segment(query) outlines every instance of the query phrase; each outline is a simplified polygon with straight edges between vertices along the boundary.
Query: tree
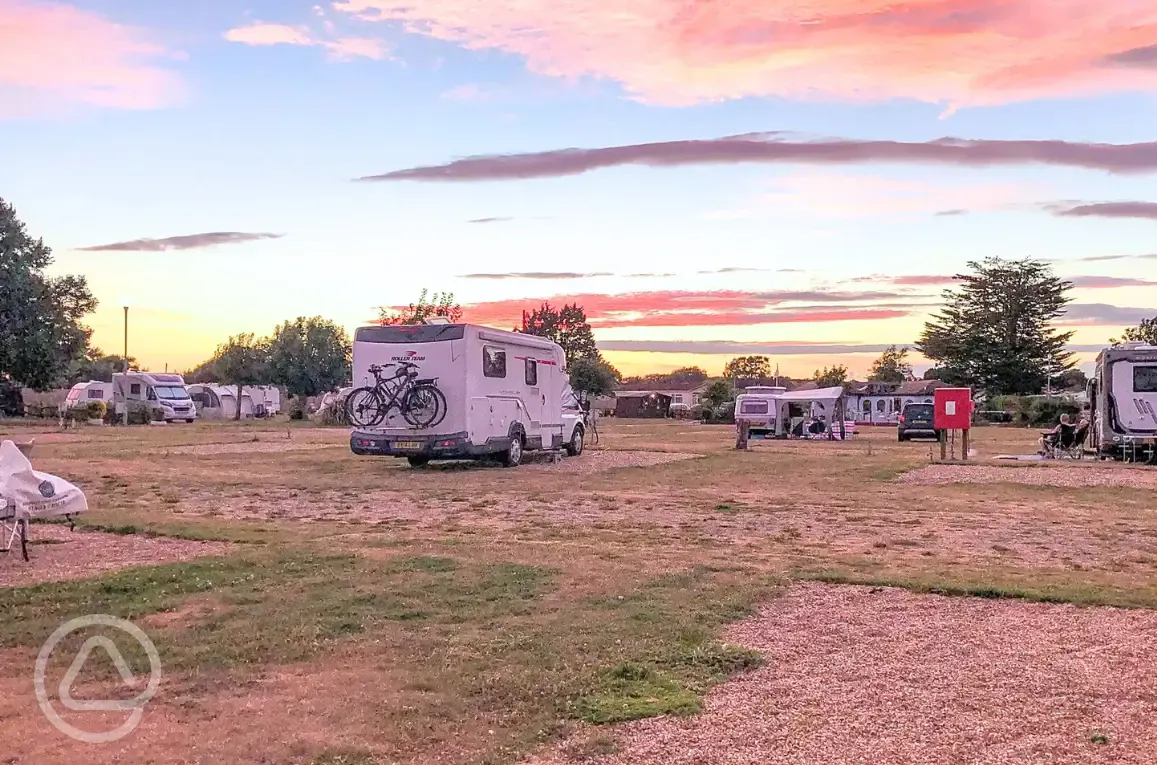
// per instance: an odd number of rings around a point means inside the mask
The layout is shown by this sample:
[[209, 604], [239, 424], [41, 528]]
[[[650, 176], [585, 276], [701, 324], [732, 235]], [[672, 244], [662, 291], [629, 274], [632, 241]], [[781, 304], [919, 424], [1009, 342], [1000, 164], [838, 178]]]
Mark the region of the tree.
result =
[[981, 388], [990, 395], [1005, 394], [1035, 394], [1044, 388], [1048, 375], [1064, 372], [1073, 366], [1072, 354], [1064, 350], [1073, 332], [1059, 332], [1050, 325], [1064, 313], [1072, 283], [1056, 278], [1047, 263], [1030, 259], [1013, 261], [987, 257], [983, 262], [969, 262], [970, 274], [956, 276], [961, 286], [943, 291], [945, 307], [926, 324], [916, 348], [943, 370], [945, 380]]
[[892, 344], [882, 354], [872, 365], [868, 380], [874, 382], [903, 383], [912, 375], [912, 366], [906, 359], [909, 349], [906, 347], [900, 348]]
[[1118, 344], [1130, 342], [1138, 342], [1153, 345], [1157, 345], [1157, 317], [1151, 317], [1153, 318], [1143, 319], [1138, 326], [1128, 328], [1124, 331], [1119, 341], [1115, 339], [1111, 341], [1114, 344]]
[[351, 343], [344, 329], [323, 317], [299, 318], [292, 321], [286, 321], [276, 327], [268, 342], [269, 376], [274, 384], [284, 386], [291, 396], [314, 396], [339, 388], [351, 378]]
[[98, 305], [83, 276], [70, 275], [49, 278], [43, 272], [52, 262], [51, 250], [39, 239], [33, 240], [11, 206], [0, 197], [0, 381], [7, 381], [41, 390], [51, 387], [67, 374], [70, 367], [84, 356], [92, 332], [79, 322]]
[[213, 369], [222, 382], [233, 384], [237, 387], [235, 420], [241, 420], [241, 405], [244, 386], [264, 384], [269, 381], [268, 347], [266, 340], [257, 340], [252, 333], [243, 333], [235, 336], [231, 336], [225, 344], [219, 346], [212, 361]]
[[[78, 382], [95, 381], [111, 382], [113, 373], [121, 373], [125, 371], [125, 358], [121, 356], [104, 354], [99, 348], [89, 348], [82, 357], [71, 365], [65, 377], [62, 381], [62, 387], [70, 387]], [[139, 370], [139, 365], [136, 359], [130, 356], [128, 360], [128, 369], [133, 370]]]
[[394, 308], [383, 306], [379, 307], [379, 324], [383, 326], [398, 325], [421, 325], [430, 317], [444, 317], [452, 323], [460, 323], [462, 316], [462, 307], [455, 302], [453, 292], [434, 293], [428, 300], [428, 290], [424, 287], [417, 302], [400, 311]]
[[621, 376], [617, 370], [603, 359], [599, 358], [586, 357], [577, 359], [569, 365], [569, 380], [572, 389], [588, 398], [608, 395], [614, 391], [615, 387]]
[[703, 369], [696, 366], [679, 368], [669, 374], [662, 376], [674, 382], [702, 383], [709, 379], [708, 373]]
[[769, 358], [765, 356], [742, 356], [734, 358], [728, 362], [724, 369], [724, 377], [734, 380], [741, 379], [762, 379], [770, 377], [772, 373]]
[[1088, 377], [1081, 369], [1073, 368], [1062, 373], [1054, 379], [1055, 387], [1060, 390], [1077, 392], [1085, 390], [1088, 382]]
[[848, 374], [848, 370], [846, 366], [840, 365], [834, 365], [831, 367], [826, 367], [822, 370], [816, 370], [813, 375], [813, 379], [818, 388], [825, 388], [838, 386], [843, 384], [847, 380]]
[[537, 309], [529, 312], [523, 311], [521, 326], [516, 331], [549, 339], [563, 348], [568, 365], [581, 358], [590, 358], [601, 359], [601, 355], [597, 348], [592, 331], [583, 308], [575, 304], [565, 305], [558, 311], [545, 302]]
[[701, 401], [706, 402], [714, 410], [733, 400], [735, 396], [735, 392], [733, 386], [724, 380], [714, 380], [707, 388], [701, 396]]

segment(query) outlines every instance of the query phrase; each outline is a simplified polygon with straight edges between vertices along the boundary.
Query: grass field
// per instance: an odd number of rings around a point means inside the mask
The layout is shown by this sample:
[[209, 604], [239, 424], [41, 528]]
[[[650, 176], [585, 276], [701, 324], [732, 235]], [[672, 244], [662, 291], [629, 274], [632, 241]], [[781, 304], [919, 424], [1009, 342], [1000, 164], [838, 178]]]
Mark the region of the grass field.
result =
[[[33, 526], [32, 563], [0, 556], [0, 746], [20, 763], [212, 762], [367, 765], [371, 763], [513, 763], [546, 753], [576, 762], [611, 755], [622, 745], [615, 722], [698, 712], [709, 688], [767, 661], [767, 653], [727, 641], [725, 630], [798, 588], [853, 583], [931, 593], [1145, 609], [1157, 608], [1157, 531], [1151, 470], [1097, 465], [996, 466], [985, 462], [981, 481], [953, 474], [936, 484], [927, 443], [897, 444], [894, 431], [878, 428], [851, 442], [771, 442], [737, 454], [732, 428], [673, 422], [606, 422], [600, 446], [577, 459], [512, 469], [439, 465], [412, 471], [402, 462], [352, 456], [346, 431], [261, 423], [124, 428], [93, 427], [62, 433], [0, 424], [2, 437], [37, 438], [32, 457], [37, 469], [67, 478], [85, 489], [92, 508], [74, 533], [60, 526]], [[129, 618], [146, 630], [160, 651], [165, 677], [138, 730], [117, 743], [94, 747], [62, 737], [41, 715], [32, 692], [31, 668], [41, 644], [64, 620], [93, 612]], [[998, 453], [1034, 450], [1031, 431], [989, 428], [974, 432], [981, 460]], [[82, 695], [97, 697], [121, 684], [110, 662], [95, 663]], [[147, 666], [141, 652], [127, 656], [136, 669]]]

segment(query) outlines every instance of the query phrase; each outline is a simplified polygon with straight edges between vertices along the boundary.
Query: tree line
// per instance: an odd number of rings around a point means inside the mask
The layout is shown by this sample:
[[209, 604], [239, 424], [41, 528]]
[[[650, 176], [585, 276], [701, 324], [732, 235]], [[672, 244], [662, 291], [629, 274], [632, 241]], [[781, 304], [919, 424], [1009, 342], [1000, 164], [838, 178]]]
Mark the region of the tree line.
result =
[[[924, 376], [984, 390], [990, 394], [1035, 394], [1055, 379], [1061, 385], [1074, 385], [1083, 378], [1066, 347], [1074, 333], [1056, 327], [1071, 300], [1072, 283], [1056, 277], [1050, 265], [1038, 259], [969, 261], [969, 273], [956, 275], [957, 286], [942, 292], [943, 308], [927, 321], [914, 348], [935, 364]], [[108, 354], [91, 345], [91, 331], [82, 320], [99, 305], [82, 275], [49, 276], [46, 271], [53, 261], [50, 247], [30, 235], [10, 204], [0, 197], [0, 370], [0, 386], [46, 390], [89, 379], [110, 380], [113, 373], [135, 368], [135, 360]], [[349, 380], [350, 342], [344, 330], [322, 317], [299, 318], [280, 324], [268, 338], [243, 333], [229, 338], [208, 361], [190, 372], [193, 379], [209, 377], [234, 385], [278, 384], [295, 396], [317, 395]], [[609, 393], [623, 377], [601, 356], [583, 308], [574, 303], [556, 307], [546, 303], [524, 313], [517, 331], [548, 338], [564, 348], [574, 388], [591, 396]], [[407, 310], [379, 309], [381, 324], [415, 324], [437, 315], [458, 322], [463, 314], [452, 293], [423, 293]], [[912, 374], [907, 347], [890, 346], [874, 363], [868, 380], [900, 383]], [[733, 379], [770, 378], [773, 372], [767, 356], [742, 356], [729, 361], [724, 376]], [[1117, 342], [1157, 342], [1157, 315], [1125, 330]], [[816, 370], [812, 378], [821, 388], [846, 382], [849, 370], [838, 365]], [[689, 366], [659, 378], [707, 380], [706, 371]]]

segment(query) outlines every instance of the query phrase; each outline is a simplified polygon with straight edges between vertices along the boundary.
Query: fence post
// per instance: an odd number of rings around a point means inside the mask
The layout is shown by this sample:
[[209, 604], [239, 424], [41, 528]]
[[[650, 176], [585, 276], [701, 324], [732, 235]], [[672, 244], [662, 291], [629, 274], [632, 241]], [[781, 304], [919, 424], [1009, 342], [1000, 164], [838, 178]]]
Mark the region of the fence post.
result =
[[737, 424], [736, 450], [747, 450], [748, 446], [750, 426], [749, 422], [745, 420], [740, 420]]

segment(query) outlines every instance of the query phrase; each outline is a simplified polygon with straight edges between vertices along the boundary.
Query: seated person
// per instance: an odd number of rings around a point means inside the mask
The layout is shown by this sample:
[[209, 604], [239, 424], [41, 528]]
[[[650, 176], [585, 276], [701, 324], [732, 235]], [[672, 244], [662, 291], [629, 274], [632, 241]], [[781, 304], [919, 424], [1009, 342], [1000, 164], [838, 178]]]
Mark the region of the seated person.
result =
[[808, 432], [813, 435], [823, 435], [826, 431], [826, 425], [822, 418], [814, 420], [808, 427]]
[[1039, 453], [1043, 455], [1058, 444], [1071, 444], [1073, 440], [1073, 436], [1075, 432], [1075, 427], [1072, 423], [1070, 415], [1066, 413], [1061, 415], [1059, 424], [1047, 433], [1043, 434], [1038, 441]]

